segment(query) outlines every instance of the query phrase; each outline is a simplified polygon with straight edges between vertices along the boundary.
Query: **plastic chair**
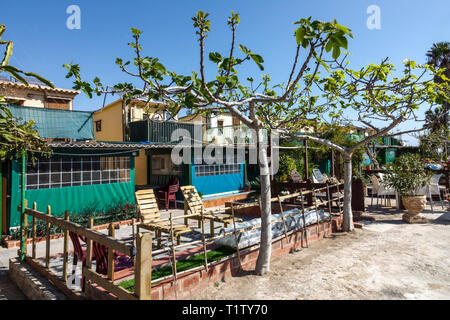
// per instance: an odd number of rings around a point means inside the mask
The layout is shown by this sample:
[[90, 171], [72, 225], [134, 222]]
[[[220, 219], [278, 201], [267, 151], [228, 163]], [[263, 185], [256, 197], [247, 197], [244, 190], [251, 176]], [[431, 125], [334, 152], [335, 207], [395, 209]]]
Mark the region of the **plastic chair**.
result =
[[441, 203], [442, 208], [444, 209], [444, 204], [443, 200], [441, 196], [441, 190], [446, 190], [444, 186], [439, 186], [439, 181], [441, 177], [444, 174], [437, 174], [432, 176], [429, 183], [425, 186], [421, 188], [417, 191], [417, 194], [424, 195], [425, 195], [430, 198], [430, 204], [432, 212], [434, 213], [432, 196], [434, 195], [438, 195]]
[[[377, 206], [379, 203], [379, 198], [380, 196], [384, 197], [385, 201], [385, 205], [387, 205], [387, 199], [389, 199], [389, 205], [391, 205], [391, 199], [386, 197], [389, 195], [395, 195], [396, 191], [392, 188], [387, 187], [384, 183], [380, 182], [376, 176], [371, 174], [370, 178], [372, 182], [373, 187], [373, 191], [376, 193], [377, 199]], [[373, 205], [373, 192], [372, 195], [371, 205]]]
[[[73, 275], [75, 274], [78, 261], [82, 261], [82, 266], [83, 268], [86, 264], [86, 249], [83, 249], [81, 244], [80, 239], [84, 242], [85, 242], [85, 238], [80, 236], [79, 235], [75, 233], [70, 231], [69, 234], [74, 250], [74, 252], [72, 274]], [[84, 292], [84, 278], [82, 275], [82, 289]], [[95, 253], [93, 253], [92, 258], [93, 262], [95, 259]], [[73, 278], [72, 283], [73, 285], [75, 282], [75, 278]]]
[[[108, 254], [108, 249], [107, 247], [96, 242], [93, 242], [93, 250], [96, 256], [96, 272], [100, 274], [107, 275], [108, 267], [108, 262], [107, 258]], [[134, 260], [131, 258], [123, 254], [119, 254], [114, 251], [114, 272], [119, 271], [127, 268], [131, 268], [134, 264]]]
[[177, 178], [176, 180], [172, 180], [172, 183], [169, 183], [169, 185], [162, 187], [158, 190], [158, 198], [161, 199], [161, 195], [164, 198], [165, 202], [166, 212], [169, 208], [170, 204], [170, 200], [173, 200], [175, 204], [175, 209], [177, 209], [176, 196], [177, 191], [178, 193], [179, 187], [179, 183]]

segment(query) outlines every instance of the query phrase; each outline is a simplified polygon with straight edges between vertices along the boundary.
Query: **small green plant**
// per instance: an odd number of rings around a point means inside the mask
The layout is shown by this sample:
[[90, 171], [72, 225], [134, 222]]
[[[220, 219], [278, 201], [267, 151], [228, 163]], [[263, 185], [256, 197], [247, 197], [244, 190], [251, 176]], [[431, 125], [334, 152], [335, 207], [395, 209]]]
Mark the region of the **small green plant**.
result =
[[427, 184], [433, 173], [426, 169], [420, 158], [420, 156], [416, 154], [405, 154], [395, 160], [395, 162], [387, 168], [386, 175], [386, 185], [396, 190], [400, 196], [405, 197], [415, 196], [418, 190], [419, 189]]
[[281, 154], [279, 158], [279, 167], [278, 172], [276, 176], [278, 181], [287, 181], [291, 175], [292, 170], [297, 170], [297, 167], [294, 159], [288, 155], [286, 154]]
[[215, 280], [214, 285], [217, 289], [220, 285], [221, 284], [217, 281], [216, 282]]

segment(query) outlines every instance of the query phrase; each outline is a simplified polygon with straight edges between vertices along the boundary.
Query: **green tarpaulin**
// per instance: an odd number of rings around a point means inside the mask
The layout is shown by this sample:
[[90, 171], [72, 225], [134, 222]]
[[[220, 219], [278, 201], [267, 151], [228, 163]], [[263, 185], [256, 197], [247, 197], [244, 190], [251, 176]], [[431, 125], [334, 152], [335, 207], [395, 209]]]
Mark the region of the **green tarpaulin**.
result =
[[93, 118], [91, 112], [79, 111], [74, 111], [54, 109], [30, 107], [8, 105], [8, 107], [14, 117], [18, 118], [26, 122], [34, 120], [36, 128], [42, 138], [59, 139], [63, 139], [68, 138], [76, 140], [86, 140], [95, 139], [93, 128]]

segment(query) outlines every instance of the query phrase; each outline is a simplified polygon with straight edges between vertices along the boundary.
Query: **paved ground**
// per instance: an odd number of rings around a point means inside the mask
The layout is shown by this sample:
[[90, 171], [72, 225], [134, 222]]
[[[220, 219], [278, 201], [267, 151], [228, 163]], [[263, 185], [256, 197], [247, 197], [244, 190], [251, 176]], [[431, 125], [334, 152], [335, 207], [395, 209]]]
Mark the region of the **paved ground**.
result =
[[[441, 207], [436, 207], [433, 215], [428, 207], [424, 214], [432, 222], [422, 225], [412, 225], [401, 222], [401, 213], [392, 209], [369, 206], [370, 214], [376, 218], [376, 222], [366, 224], [363, 230], [357, 230], [349, 234], [336, 234], [331, 237], [312, 243], [308, 249], [279, 258], [272, 263], [272, 271], [269, 275], [261, 277], [250, 275], [236, 277], [197, 293], [191, 298], [198, 299], [430, 299], [450, 299], [450, 212], [444, 212]], [[17, 248], [10, 249], [0, 248], [0, 299], [26, 299], [8, 277], [8, 260], [17, 255]], [[117, 229], [115, 237], [132, 242], [132, 231], [130, 226]], [[63, 239], [51, 240], [51, 254], [62, 253]], [[61, 259], [51, 259], [52, 270], [57, 274], [61, 273]], [[182, 242], [200, 239], [200, 233], [191, 233], [182, 237]], [[37, 244], [37, 256], [43, 258], [45, 247], [44, 242]], [[198, 231], [197, 222], [191, 220], [191, 226]], [[181, 215], [183, 210], [173, 210], [174, 215]], [[206, 225], [204, 230], [208, 232], [210, 226]], [[163, 217], [169, 214], [163, 211]], [[78, 264], [78, 273], [82, 270]], [[72, 261], [70, 256], [69, 267]]]
[[336, 234], [331, 237], [312, 243], [309, 248], [278, 258], [272, 262], [271, 273], [265, 276], [246, 275], [234, 277], [224, 282], [212, 285], [191, 297], [195, 299], [368, 299], [450, 299], [450, 211], [445, 211], [439, 206], [433, 215], [428, 207], [424, 214], [431, 222], [427, 224], [407, 224], [401, 221], [401, 212], [386, 209], [383, 213], [379, 208], [370, 207], [370, 215], [376, 218], [375, 222], [366, 223], [363, 229], [347, 234]]
[[[25, 297], [8, 276], [9, 263], [9, 259], [17, 256], [17, 248], [13, 248], [7, 249], [0, 246], [0, 300], [9, 299], [25, 299]], [[51, 255], [55, 256], [50, 261], [50, 268], [57, 276], [62, 276], [62, 258], [59, 254], [63, 252], [63, 238], [51, 240]], [[182, 243], [188, 242], [201, 239], [201, 231], [198, 227], [197, 221], [190, 219], [189, 224], [195, 232], [183, 234], [181, 238]], [[132, 244], [133, 236], [133, 230], [131, 226], [123, 226], [115, 230], [115, 237]], [[154, 266], [168, 263], [169, 256], [166, 252], [162, 254], [153, 256]], [[161, 210], [161, 218], [168, 218], [171, 211], [174, 216], [184, 215], [184, 211], [180, 209], [177, 210], [173, 209], [168, 211]], [[36, 254], [39, 259], [45, 257], [45, 242], [38, 242], [36, 248]], [[81, 277], [81, 262], [76, 265], [75, 274]], [[72, 272], [72, 254], [70, 254], [68, 263], [69, 269], [69, 276]], [[162, 243], [163, 247], [167, 244], [169, 239], [167, 234], [163, 234], [163, 239]], [[184, 219], [175, 219], [174, 224], [180, 224], [184, 223]], [[210, 227], [207, 221], [204, 228], [206, 233], [209, 233]], [[187, 246], [185, 250], [191, 250], [198, 247], [198, 245], [194, 246]], [[73, 289], [80, 290], [79, 284], [75, 283]], [[71, 241], [69, 241], [69, 251], [72, 252], [73, 250]], [[31, 245], [28, 245], [27, 250], [31, 252]], [[215, 228], [220, 228], [222, 224], [217, 224]], [[156, 238], [154, 241], [154, 249], [156, 249]], [[99, 232], [107, 233], [106, 229]], [[145, 230], [141, 229], [140, 232], [148, 232]], [[177, 256], [182, 257], [182, 253]], [[95, 260], [93, 263], [95, 269]]]

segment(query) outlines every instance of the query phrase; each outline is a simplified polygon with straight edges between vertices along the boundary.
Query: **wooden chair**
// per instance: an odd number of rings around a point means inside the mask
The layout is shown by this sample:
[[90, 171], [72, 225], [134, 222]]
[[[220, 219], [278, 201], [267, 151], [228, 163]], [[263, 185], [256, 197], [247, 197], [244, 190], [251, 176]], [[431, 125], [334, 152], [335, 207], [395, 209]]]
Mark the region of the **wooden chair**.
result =
[[[206, 211], [203, 205], [203, 203], [197, 191], [194, 186], [181, 186], [181, 190], [185, 200], [185, 210], [189, 209], [194, 216], [190, 216], [189, 218], [185, 218], [185, 225], [188, 226], [188, 219], [193, 219], [198, 221], [198, 226], [201, 227], [201, 221], [202, 223], [201, 215], [203, 209], [203, 215], [204, 219], [210, 221], [210, 232], [211, 236], [214, 236], [214, 222], [223, 223], [226, 228], [229, 224], [233, 222], [232, 215], [228, 213], [224, 213], [225, 209], [213, 210]], [[235, 221], [239, 222], [243, 219], [235, 217]]]
[[[141, 223], [137, 225], [137, 231], [139, 234], [139, 228], [145, 229], [150, 231], [154, 231], [157, 239], [157, 247], [161, 249], [161, 234], [164, 233], [171, 234], [170, 221], [160, 221], [161, 219], [156, 198], [153, 189], [146, 189], [144, 190], [140, 190], [135, 192], [136, 203]], [[174, 222], [173, 234], [177, 239], [177, 244], [180, 244], [180, 240], [181, 234], [194, 231], [186, 225], [178, 224], [176, 226]]]

